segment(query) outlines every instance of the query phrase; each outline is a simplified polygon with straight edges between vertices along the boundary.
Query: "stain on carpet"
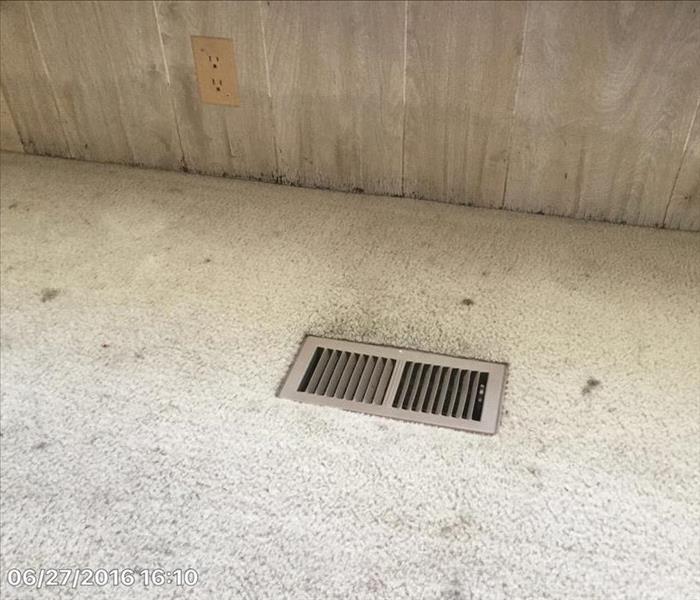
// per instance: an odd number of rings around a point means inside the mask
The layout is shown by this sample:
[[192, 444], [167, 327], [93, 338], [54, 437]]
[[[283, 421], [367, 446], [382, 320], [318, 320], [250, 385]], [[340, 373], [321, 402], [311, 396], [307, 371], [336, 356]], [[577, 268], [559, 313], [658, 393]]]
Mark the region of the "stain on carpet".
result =
[[468, 517], [464, 515], [459, 515], [449, 522], [441, 526], [439, 530], [440, 537], [447, 537], [462, 536], [466, 534], [471, 527], [471, 523]]
[[54, 288], [44, 288], [41, 292], [40, 299], [42, 303], [50, 301], [56, 298], [60, 294], [61, 290]]
[[587, 395], [591, 393], [594, 389], [601, 385], [601, 381], [594, 378], [589, 378], [586, 383], [586, 384], [582, 389], [582, 395]]

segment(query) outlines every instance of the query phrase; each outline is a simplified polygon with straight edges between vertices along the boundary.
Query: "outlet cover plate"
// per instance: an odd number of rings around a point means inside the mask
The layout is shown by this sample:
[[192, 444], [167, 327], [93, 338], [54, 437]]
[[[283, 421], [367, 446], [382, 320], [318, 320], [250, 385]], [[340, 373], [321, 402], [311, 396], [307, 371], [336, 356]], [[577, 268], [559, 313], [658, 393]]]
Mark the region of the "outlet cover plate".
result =
[[234, 50], [232, 39], [226, 38], [192, 36], [191, 40], [200, 96], [202, 103], [221, 105], [236, 106], [240, 105]]

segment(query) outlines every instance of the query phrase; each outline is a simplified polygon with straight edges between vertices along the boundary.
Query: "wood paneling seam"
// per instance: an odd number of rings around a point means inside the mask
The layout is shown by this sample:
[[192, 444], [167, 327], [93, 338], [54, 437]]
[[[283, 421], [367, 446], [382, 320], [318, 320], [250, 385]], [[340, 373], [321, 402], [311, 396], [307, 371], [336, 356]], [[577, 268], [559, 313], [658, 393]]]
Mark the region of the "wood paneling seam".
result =
[[183, 168], [187, 169], [179, 122], [177, 112], [175, 108], [169, 68], [166, 57], [156, 2], [156, 0], [152, 0], [152, 4], [156, 26], [159, 46], [164, 67], [166, 80], [168, 91], [168, 98], [171, 108], [173, 116], [177, 138], [181, 153], [180, 157], [180, 161]]
[[52, 82], [38, 37], [32, 16], [28, 1], [25, 1], [24, 4], [32, 33], [33, 40], [37, 49], [37, 53], [41, 61], [41, 64], [45, 74], [49, 88], [50, 88], [53, 102], [61, 129], [66, 147], [71, 158], [76, 158], [72, 148], [64, 125], [63, 118], [58, 101], [56, 91]]
[[[24, 145], [24, 141], [22, 139], [19, 135], [19, 131], [17, 127], [17, 121], [15, 117], [12, 112], [10, 105], [5, 101], [4, 105], [9, 116], [13, 127], [19, 139], [23, 149], [26, 152], [28, 152]], [[8, 98], [7, 97], [1, 82], [0, 83], [0, 95], [2, 95], [4, 99]]]
[[[271, 116], [273, 113], [273, 103], [269, 63], [263, 13], [262, 0], [258, 0], [258, 13], [261, 31], [261, 42], [263, 50], [263, 54], [265, 67], [266, 81], [268, 100]], [[271, 129], [275, 162], [275, 178], [280, 177], [279, 160], [278, 156], [279, 152], [277, 140], [276, 129], [274, 118], [271, 118]]]
[[403, 67], [402, 109], [403, 109], [402, 125], [401, 164], [400, 189], [400, 196], [405, 196], [405, 151], [406, 129], [406, 108], [407, 102], [406, 93], [407, 81], [408, 31], [408, 0], [405, 0], [404, 21]]
[[700, 96], [698, 96], [698, 100], [696, 103], [696, 109], [694, 113], [689, 126], [679, 164], [673, 183], [665, 209], [663, 218], [660, 224], [662, 228], [665, 227], [667, 222], [668, 213], [676, 188], [678, 181], [686, 156], [688, 149], [692, 131], [700, 109]]
[[[112, 58], [112, 53], [107, 52], [107, 61], [112, 75], [112, 79], [115, 83], [115, 93], [117, 101], [117, 114], [124, 134], [124, 138], [134, 164], [138, 163], [137, 159], [137, 155], [131, 140], [129, 136], [129, 132], [123, 116], [120, 88], [116, 83], [118, 79]], [[93, 2], [92, 7], [95, 14], [97, 26], [100, 31], [100, 37], [104, 39], [106, 38], [102, 30], [102, 20], [97, 3]]]
[[506, 145], [506, 168], [504, 178], [502, 198], [500, 208], [504, 209], [507, 190], [508, 180], [510, 170], [511, 154], [513, 139], [513, 133], [515, 125], [515, 120], [522, 78], [527, 36], [529, 11], [529, 2], [525, 2], [525, 16], [523, 20], [523, 33], [520, 51], [520, 57], [513, 101], [513, 108], [511, 112], [511, 119], [508, 134], [508, 141]]

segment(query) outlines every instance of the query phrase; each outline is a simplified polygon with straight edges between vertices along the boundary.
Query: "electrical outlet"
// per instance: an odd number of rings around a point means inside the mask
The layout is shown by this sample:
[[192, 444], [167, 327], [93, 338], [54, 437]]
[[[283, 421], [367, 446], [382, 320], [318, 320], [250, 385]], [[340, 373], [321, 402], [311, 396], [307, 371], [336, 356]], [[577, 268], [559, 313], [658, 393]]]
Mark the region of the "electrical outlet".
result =
[[240, 104], [239, 98], [237, 77], [234, 54], [233, 41], [227, 38], [220, 38], [192, 36], [191, 40], [201, 102], [211, 104], [236, 106]]

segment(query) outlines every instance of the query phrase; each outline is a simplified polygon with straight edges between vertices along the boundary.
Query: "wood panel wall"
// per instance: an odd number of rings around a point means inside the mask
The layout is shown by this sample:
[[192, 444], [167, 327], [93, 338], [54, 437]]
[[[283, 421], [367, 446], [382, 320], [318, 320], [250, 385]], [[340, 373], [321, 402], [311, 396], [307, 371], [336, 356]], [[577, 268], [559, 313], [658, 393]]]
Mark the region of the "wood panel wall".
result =
[[[700, 2], [267, 2], [24, 2], [0, 1], [1, 147], [8, 150], [282, 182], [298, 185], [416, 197], [455, 203], [700, 231]], [[233, 38], [241, 99], [240, 107], [205, 105], [199, 102], [190, 43], [191, 34]]]

